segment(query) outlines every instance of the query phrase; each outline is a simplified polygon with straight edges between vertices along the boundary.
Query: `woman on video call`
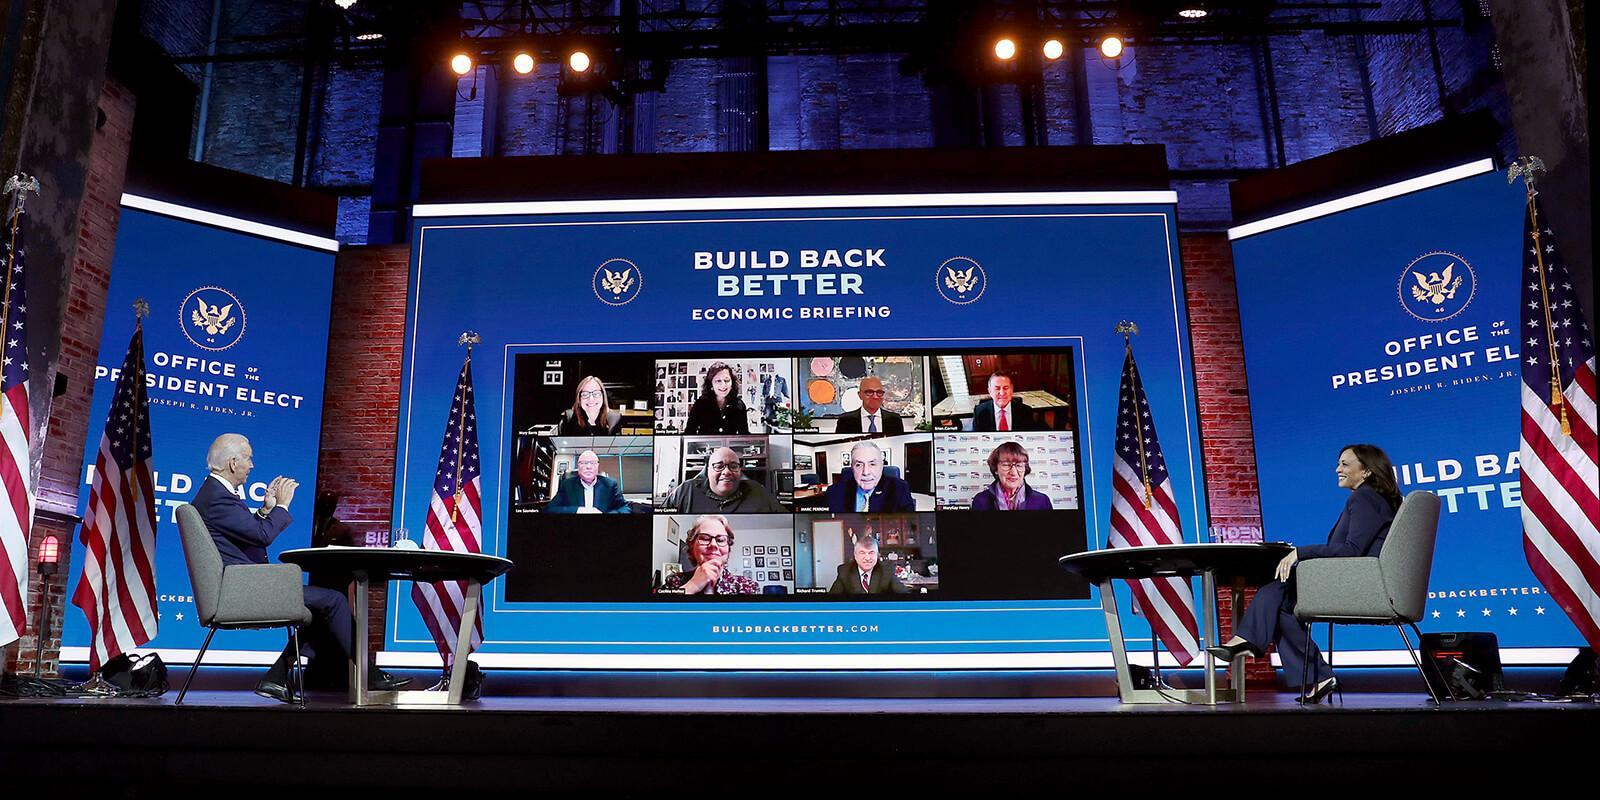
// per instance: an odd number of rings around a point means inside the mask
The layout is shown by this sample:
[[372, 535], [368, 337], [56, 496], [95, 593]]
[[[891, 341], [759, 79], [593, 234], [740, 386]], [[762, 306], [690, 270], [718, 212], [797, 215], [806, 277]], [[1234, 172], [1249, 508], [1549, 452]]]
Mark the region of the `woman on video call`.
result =
[[682, 572], [671, 575], [664, 579], [662, 588], [666, 590], [682, 589], [685, 594], [758, 594], [762, 590], [755, 580], [735, 573], [729, 565], [735, 538], [727, 517], [716, 514], [698, 516], [687, 534], [687, 556], [694, 567], [693, 572]]
[[1229, 662], [1243, 651], [1256, 658], [1265, 657], [1268, 643], [1276, 644], [1287, 676], [1296, 681], [1304, 673], [1305, 660], [1311, 660], [1312, 688], [1300, 696], [1300, 703], [1317, 703], [1339, 688], [1329, 665], [1294, 614], [1295, 600], [1294, 566], [1300, 560], [1335, 557], [1377, 557], [1401, 500], [1391, 462], [1382, 449], [1370, 444], [1352, 444], [1342, 449], [1335, 468], [1339, 487], [1352, 491], [1325, 544], [1300, 546], [1283, 558], [1275, 570], [1276, 579], [1258, 590], [1235, 634], [1228, 642], [1207, 649], [1217, 658]]
[[592, 436], [617, 434], [622, 424], [622, 414], [609, 406], [608, 396], [603, 382], [595, 376], [587, 376], [579, 382], [572, 407], [563, 412], [558, 432], [562, 436]]
[[741, 435], [749, 433], [746, 404], [740, 399], [740, 381], [735, 371], [724, 362], [716, 361], [707, 369], [700, 394], [690, 410], [685, 431], [688, 435], [720, 434], [727, 435]]

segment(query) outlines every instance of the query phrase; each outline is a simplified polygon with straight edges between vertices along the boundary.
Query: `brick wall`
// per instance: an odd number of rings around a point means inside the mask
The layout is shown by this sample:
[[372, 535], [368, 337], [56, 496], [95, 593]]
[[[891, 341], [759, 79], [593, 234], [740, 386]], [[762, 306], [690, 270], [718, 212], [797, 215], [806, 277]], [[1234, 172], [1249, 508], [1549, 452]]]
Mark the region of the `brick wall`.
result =
[[[1212, 539], [1234, 541], [1260, 541], [1262, 537], [1257, 477], [1230, 242], [1224, 234], [1193, 234], [1182, 236], [1180, 241], [1196, 381]], [[1261, 659], [1248, 660], [1248, 683], [1269, 685], [1274, 678], [1270, 662]], [[1230, 635], [1231, 592], [1219, 591], [1218, 604], [1224, 639]]]
[[[360, 532], [390, 528], [409, 252], [406, 246], [345, 247], [336, 259], [333, 301], [317, 491], [334, 491], [343, 495], [335, 515]], [[380, 589], [371, 595], [373, 647], [382, 649], [386, 592]]]
[[76, 245], [72, 248], [57, 370], [67, 378], [67, 393], [54, 399], [48, 420], [37, 493], [37, 513], [30, 543], [30, 566], [36, 562], [38, 548], [44, 537], [53, 534], [61, 544], [62, 564], [47, 584], [35, 574], [30, 577], [28, 603], [31, 632], [11, 649], [8, 670], [32, 672], [37, 654], [37, 632], [46, 591], [51, 609], [50, 627], [44, 638], [42, 674], [54, 675], [58, 667], [61, 621], [66, 611], [65, 585], [74, 571], [70, 562], [71, 540], [76, 531], [74, 516], [82, 487], [80, 469], [91, 424], [88, 415], [100, 342], [136, 100], [130, 91], [113, 80], [106, 81], [99, 104], [107, 119], [92, 140]]

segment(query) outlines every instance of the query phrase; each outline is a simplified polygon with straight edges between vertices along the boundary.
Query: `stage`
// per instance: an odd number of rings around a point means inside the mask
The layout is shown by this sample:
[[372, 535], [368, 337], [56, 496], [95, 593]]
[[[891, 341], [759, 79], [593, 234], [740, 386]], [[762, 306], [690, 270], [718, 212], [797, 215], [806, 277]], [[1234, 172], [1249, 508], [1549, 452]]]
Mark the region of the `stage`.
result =
[[[117, 787], [123, 796], [167, 795], [173, 788], [355, 788], [426, 791], [457, 789], [655, 794], [693, 788], [741, 788], [758, 793], [842, 784], [857, 790], [891, 791], [1197, 787], [1226, 775], [1249, 776], [1254, 792], [1267, 785], [1481, 787], [1515, 782], [1526, 791], [1556, 772], [1552, 765], [1585, 763], [1600, 725], [1600, 706], [1590, 703], [1475, 701], [1433, 706], [1420, 691], [1376, 691], [1407, 686], [1403, 672], [1349, 670], [1343, 706], [1298, 707], [1289, 693], [1255, 692], [1245, 706], [1124, 706], [1110, 696], [1080, 696], [1110, 684], [1106, 673], [1016, 673], [998, 677], [954, 673], [777, 675], [704, 673], [664, 674], [490, 673], [488, 697], [458, 709], [352, 708], [339, 693], [312, 693], [305, 708], [285, 706], [250, 693], [254, 670], [210, 670], [181, 707], [173, 705], [176, 689], [159, 699], [0, 700], [0, 770], [23, 785]], [[710, 763], [716, 777], [696, 778], [697, 767]], [[1524, 688], [1534, 683], [1510, 673], [1507, 682]], [[1036, 696], [982, 696], [1005, 691]]]

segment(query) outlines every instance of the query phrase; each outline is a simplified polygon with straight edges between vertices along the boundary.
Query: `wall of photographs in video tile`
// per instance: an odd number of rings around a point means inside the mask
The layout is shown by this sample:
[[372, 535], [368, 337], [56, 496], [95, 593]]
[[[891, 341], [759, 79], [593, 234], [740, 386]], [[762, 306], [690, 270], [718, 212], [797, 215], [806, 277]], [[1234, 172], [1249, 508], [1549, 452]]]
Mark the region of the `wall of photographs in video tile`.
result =
[[[1036, 552], [1061, 555], [1085, 548], [1074, 353], [1069, 349], [952, 354], [939, 352], [524, 354], [514, 358], [508, 534], [511, 547], [542, 575], [539, 585], [514, 575], [507, 582], [512, 599], [565, 600], [744, 597], [915, 598], [960, 595], [996, 599], [1077, 594], [1077, 589], [1041, 576], [1031, 587], [960, 573], [965, 568], [993, 570], [982, 547], [959, 543], [941, 563], [938, 541], [942, 527], [963, 539], [1026, 536]], [[568, 557], [593, 559], [630, 577], [584, 582], [551, 563]], [[1037, 515], [1007, 522], [992, 511]]]

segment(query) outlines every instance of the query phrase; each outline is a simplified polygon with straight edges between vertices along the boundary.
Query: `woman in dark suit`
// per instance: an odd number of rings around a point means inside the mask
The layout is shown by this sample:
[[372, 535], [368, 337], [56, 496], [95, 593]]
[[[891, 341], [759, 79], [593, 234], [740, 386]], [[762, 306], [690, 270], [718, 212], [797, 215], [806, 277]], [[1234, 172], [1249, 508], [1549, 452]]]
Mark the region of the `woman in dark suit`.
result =
[[562, 436], [596, 436], [617, 434], [621, 426], [622, 414], [610, 408], [605, 387], [602, 381], [594, 376], [587, 376], [579, 382], [572, 407], [563, 412], [558, 432]]
[[1342, 449], [1336, 468], [1339, 486], [1352, 491], [1325, 544], [1298, 547], [1285, 556], [1276, 568], [1276, 579], [1260, 588], [1248, 608], [1235, 635], [1226, 643], [1207, 649], [1216, 658], [1229, 662], [1241, 653], [1264, 658], [1268, 644], [1276, 644], [1287, 675], [1304, 675], [1305, 661], [1310, 659], [1314, 685], [1298, 699], [1303, 703], [1317, 703], [1337, 689], [1337, 680], [1313, 641], [1294, 614], [1295, 601], [1294, 566], [1300, 560], [1335, 557], [1377, 557], [1401, 499], [1390, 460], [1380, 448], [1366, 444], [1353, 444]]
[[735, 371], [724, 362], [718, 361], [710, 365], [703, 381], [701, 393], [691, 408], [686, 425], [686, 435], [721, 434], [728, 435], [749, 433], [747, 409], [740, 397], [740, 381]]

